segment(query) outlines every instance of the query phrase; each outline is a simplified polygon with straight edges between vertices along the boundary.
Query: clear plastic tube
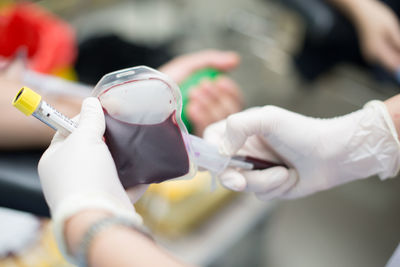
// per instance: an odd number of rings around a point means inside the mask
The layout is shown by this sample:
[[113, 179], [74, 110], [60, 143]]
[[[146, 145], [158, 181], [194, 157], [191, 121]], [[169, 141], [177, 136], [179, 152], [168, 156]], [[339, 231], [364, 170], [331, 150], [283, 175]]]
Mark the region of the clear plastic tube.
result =
[[70, 134], [77, 126], [74, 121], [67, 117], [43, 100], [41, 96], [29, 88], [23, 87], [17, 94], [12, 103], [14, 107], [18, 109], [27, 116], [32, 115], [52, 128], [61, 132], [66, 135]]
[[77, 124], [69, 118], [64, 115], [60, 112], [58, 111], [46, 102], [42, 100], [41, 101], [39, 105], [36, 110], [32, 113], [32, 115], [52, 128], [57, 131], [61, 132], [65, 135], [69, 135], [77, 126]]

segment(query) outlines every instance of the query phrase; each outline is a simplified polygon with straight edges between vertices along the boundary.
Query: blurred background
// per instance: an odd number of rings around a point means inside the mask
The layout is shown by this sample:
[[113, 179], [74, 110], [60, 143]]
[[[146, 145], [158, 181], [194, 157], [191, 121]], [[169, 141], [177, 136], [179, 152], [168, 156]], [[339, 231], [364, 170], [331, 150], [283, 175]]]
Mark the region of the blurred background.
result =
[[[131, 66], [146, 65], [157, 68], [179, 55], [207, 49], [236, 51], [241, 57], [239, 66], [227, 74], [241, 89], [243, 97], [243, 108], [268, 104], [275, 105], [310, 116], [326, 118], [342, 115], [361, 108], [367, 101], [374, 99], [384, 100], [398, 93], [400, 79], [385, 61], [372, 60], [365, 51], [358, 29], [344, 11], [331, 1], [315, 0], [130, 0], [50, 1], [17, 2], [0, 0], [0, 90], [4, 90], [1, 97], [0, 140], [0, 192], [0, 212], [0, 266], [68, 266], [58, 252], [49, 227], [48, 210], [41, 193], [36, 170], [37, 163], [48, 139], [29, 142], [22, 136], [15, 141], [21, 131], [35, 136], [33, 128], [37, 126], [37, 136], [50, 136], [43, 126], [9, 108], [15, 89], [6, 92], [8, 84], [31, 84], [53, 101], [47, 101], [68, 113], [69, 106], [80, 106], [80, 101], [68, 99], [72, 96], [89, 95], [91, 87], [106, 73]], [[211, 176], [203, 171], [190, 181], [172, 181], [152, 186], [136, 206], [160, 244], [186, 262], [203, 266], [384, 266], [400, 240], [400, 179], [390, 179], [382, 182], [376, 177], [354, 183], [298, 200], [263, 203], [250, 194], [232, 193], [220, 187], [211, 191]], [[63, 85], [71, 91], [44, 88], [45, 80], [56, 77], [56, 86], [61, 78], [70, 81]], [[385, 0], [384, 4], [399, 18], [399, 3]], [[368, 14], [371, 21], [380, 20], [372, 14]], [[27, 128], [18, 128], [24, 122]]]

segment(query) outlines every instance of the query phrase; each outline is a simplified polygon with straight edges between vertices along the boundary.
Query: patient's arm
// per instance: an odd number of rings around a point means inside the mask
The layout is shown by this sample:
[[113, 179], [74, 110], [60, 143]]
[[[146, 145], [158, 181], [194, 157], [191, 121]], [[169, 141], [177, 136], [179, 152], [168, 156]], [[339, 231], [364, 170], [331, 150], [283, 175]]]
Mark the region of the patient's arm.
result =
[[[44, 125], [39, 121], [33, 118], [26, 116], [12, 106], [12, 100], [23, 85], [23, 84], [16, 79], [0, 75], [0, 150], [31, 149], [42, 148], [48, 145], [54, 132], [51, 128]], [[81, 99], [76, 98], [58, 97], [46, 96], [46, 101], [65, 114], [72, 117], [78, 113], [81, 105]]]
[[[88, 252], [88, 260], [89, 266], [103, 267], [116, 266], [143, 266], [184, 267], [190, 266], [185, 264], [165, 251], [152, 241], [141, 233], [132, 229], [122, 226], [115, 225], [107, 228], [99, 232], [94, 238]], [[66, 238], [70, 251], [75, 252], [79, 245], [84, 234], [92, 224], [101, 219], [109, 216], [106, 212], [99, 210], [85, 210], [75, 215], [67, 221], [65, 228]]]

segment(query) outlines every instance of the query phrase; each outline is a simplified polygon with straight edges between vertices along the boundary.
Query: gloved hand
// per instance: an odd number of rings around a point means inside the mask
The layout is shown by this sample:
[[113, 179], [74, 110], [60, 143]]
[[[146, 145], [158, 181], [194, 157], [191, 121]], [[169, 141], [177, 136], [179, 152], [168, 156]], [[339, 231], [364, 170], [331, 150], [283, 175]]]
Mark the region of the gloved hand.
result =
[[396, 175], [400, 166], [400, 147], [395, 128], [390, 116], [384, 104], [379, 101], [370, 101], [363, 109], [344, 116], [330, 119], [320, 119], [308, 117], [273, 106], [254, 108], [231, 116], [226, 120], [210, 126], [206, 129], [205, 140], [220, 145], [221, 152], [230, 155], [238, 154], [251, 156], [276, 162], [284, 162], [289, 168], [275, 167], [266, 170], [240, 171], [233, 169], [228, 169], [219, 176], [223, 185], [233, 190], [254, 192], [260, 200], [269, 200], [273, 198], [295, 198], [305, 196], [318, 191], [327, 189], [357, 179], [364, 178], [377, 174], [383, 179]]
[[109, 151], [103, 140], [103, 134], [105, 130], [105, 124], [104, 115], [99, 101], [95, 98], [87, 98], [83, 103], [78, 128], [67, 137], [57, 132], [50, 146], [43, 155], [39, 163], [38, 170], [44, 194], [51, 211], [57, 241], [64, 256], [69, 256], [66, 249], [63, 226], [67, 219], [85, 209], [101, 209], [117, 216], [125, 217], [137, 224], [142, 224], [142, 219], [136, 212], [118, 178], [116, 167]]

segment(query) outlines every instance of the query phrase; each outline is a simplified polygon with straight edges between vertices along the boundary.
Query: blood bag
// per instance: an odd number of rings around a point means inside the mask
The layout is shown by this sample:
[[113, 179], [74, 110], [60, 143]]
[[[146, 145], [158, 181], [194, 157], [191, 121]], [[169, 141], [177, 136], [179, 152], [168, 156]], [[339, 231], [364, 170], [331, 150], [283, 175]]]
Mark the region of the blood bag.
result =
[[196, 172], [196, 167], [188, 133], [181, 119], [182, 101], [178, 86], [167, 76], [148, 67], [140, 66], [114, 72], [104, 76], [95, 87], [93, 95], [99, 99], [104, 111], [106, 124], [105, 141], [115, 162], [122, 185], [127, 188], [140, 184], [158, 183], [172, 178], [192, 178]]

